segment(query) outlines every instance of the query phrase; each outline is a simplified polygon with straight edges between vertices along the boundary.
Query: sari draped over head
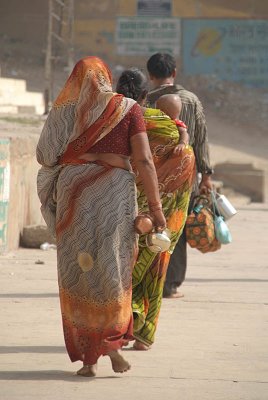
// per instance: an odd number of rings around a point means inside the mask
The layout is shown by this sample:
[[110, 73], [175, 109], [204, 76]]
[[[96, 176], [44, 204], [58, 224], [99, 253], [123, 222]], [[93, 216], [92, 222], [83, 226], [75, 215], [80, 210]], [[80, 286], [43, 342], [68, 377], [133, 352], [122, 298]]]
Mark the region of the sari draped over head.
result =
[[[195, 159], [192, 147], [188, 145], [178, 154], [173, 152], [179, 141], [179, 133], [175, 122], [160, 110], [147, 108], [144, 115], [149, 142], [158, 178], [160, 195], [163, 209], [171, 237], [171, 246], [169, 251], [161, 253], [152, 253], [146, 245], [144, 236], [139, 237], [139, 254], [133, 272], [133, 290], [132, 305], [134, 316], [134, 337], [147, 345], [153, 344], [161, 305], [163, 288], [170, 256], [182, 232], [186, 219], [191, 190], [195, 177]], [[141, 180], [137, 176], [136, 181], [138, 193], [138, 203], [139, 213], [145, 213], [149, 211], [147, 201]]]
[[[87, 364], [95, 364], [99, 356], [121, 347], [124, 340], [132, 338], [131, 279], [132, 270], [137, 251], [137, 242], [133, 224], [137, 211], [135, 179], [134, 174], [126, 170], [102, 164], [86, 162], [82, 157], [92, 146], [107, 135], [112, 133], [112, 129], [124, 118], [135, 102], [112, 91], [110, 71], [101, 59], [94, 57], [88, 57], [77, 62], [63, 89], [55, 101], [46, 121], [37, 146], [37, 160], [42, 166], [38, 173], [37, 184], [42, 213], [49, 228], [56, 235], [59, 290], [65, 342], [69, 356], [72, 361], [80, 360]], [[128, 131], [122, 131], [122, 135], [128, 135]]]
[[55, 215], [56, 209], [55, 198], [55, 188], [58, 176], [63, 164], [79, 163], [82, 155], [103, 138], [123, 119], [135, 102], [112, 91], [111, 76], [109, 69], [102, 60], [96, 57], [88, 57], [79, 61], [75, 66], [63, 89], [59, 94], [54, 103], [43, 128], [36, 150], [37, 160], [42, 166], [38, 173], [37, 182], [38, 193], [41, 203], [41, 212], [51, 232], [55, 236]]

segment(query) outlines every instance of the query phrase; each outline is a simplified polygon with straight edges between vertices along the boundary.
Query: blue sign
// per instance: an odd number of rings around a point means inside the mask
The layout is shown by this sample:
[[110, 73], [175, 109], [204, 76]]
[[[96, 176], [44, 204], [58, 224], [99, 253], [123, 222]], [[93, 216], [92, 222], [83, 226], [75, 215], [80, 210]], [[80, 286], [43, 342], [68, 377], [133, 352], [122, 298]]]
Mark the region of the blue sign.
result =
[[184, 19], [182, 22], [182, 37], [183, 67], [185, 75], [213, 75], [223, 80], [238, 82], [251, 87], [268, 88], [268, 20], [217, 19]]

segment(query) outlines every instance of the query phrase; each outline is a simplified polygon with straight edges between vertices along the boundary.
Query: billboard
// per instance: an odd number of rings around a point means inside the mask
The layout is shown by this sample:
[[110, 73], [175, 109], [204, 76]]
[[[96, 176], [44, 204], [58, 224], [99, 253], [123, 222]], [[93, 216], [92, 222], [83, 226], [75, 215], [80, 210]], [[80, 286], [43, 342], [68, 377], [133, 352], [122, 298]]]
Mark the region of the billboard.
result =
[[121, 17], [117, 19], [116, 37], [117, 55], [136, 55], [147, 56], [153, 53], [160, 52], [166, 52], [177, 56], [180, 52], [181, 30], [181, 20], [177, 18], [166, 18], [144, 17]]
[[217, 19], [184, 19], [182, 27], [183, 34], [182, 39], [183, 68], [185, 74], [194, 75], [213, 75], [224, 80], [238, 82], [253, 87], [268, 88], [268, 20]]

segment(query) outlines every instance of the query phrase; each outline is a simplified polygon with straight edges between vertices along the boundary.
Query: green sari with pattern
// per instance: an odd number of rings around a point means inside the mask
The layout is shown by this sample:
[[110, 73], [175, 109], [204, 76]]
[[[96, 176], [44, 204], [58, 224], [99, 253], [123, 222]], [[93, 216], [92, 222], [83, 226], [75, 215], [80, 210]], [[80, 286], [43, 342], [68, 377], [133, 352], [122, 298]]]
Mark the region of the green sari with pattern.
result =
[[[147, 108], [144, 114], [145, 123], [151, 150], [158, 178], [160, 195], [164, 214], [167, 221], [167, 227], [171, 233], [171, 246], [169, 251], [161, 253], [152, 253], [146, 245], [144, 234], [139, 237], [139, 254], [133, 272], [133, 287], [132, 304], [134, 319], [134, 335], [136, 339], [147, 345], [151, 345], [154, 341], [161, 304], [164, 283], [170, 256], [182, 232], [185, 223], [191, 190], [195, 177], [195, 159], [192, 147], [188, 145], [178, 154], [173, 152], [179, 141], [179, 132], [176, 123], [160, 110]], [[148, 204], [141, 181], [137, 175], [136, 181], [138, 196], [139, 213], [148, 213]]]

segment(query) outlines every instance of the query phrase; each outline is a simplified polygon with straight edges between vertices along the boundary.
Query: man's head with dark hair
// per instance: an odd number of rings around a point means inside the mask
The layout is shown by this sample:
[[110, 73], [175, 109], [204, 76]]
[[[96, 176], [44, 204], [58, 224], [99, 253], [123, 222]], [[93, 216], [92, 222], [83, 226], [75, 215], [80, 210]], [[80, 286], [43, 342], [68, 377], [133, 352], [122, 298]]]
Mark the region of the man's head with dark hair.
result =
[[155, 53], [157, 54], [152, 55], [147, 62], [147, 69], [149, 74], [151, 78], [162, 79], [168, 78], [172, 76], [175, 77], [176, 71], [176, 62], [173, 56], [169, 54], [165, 53]]

